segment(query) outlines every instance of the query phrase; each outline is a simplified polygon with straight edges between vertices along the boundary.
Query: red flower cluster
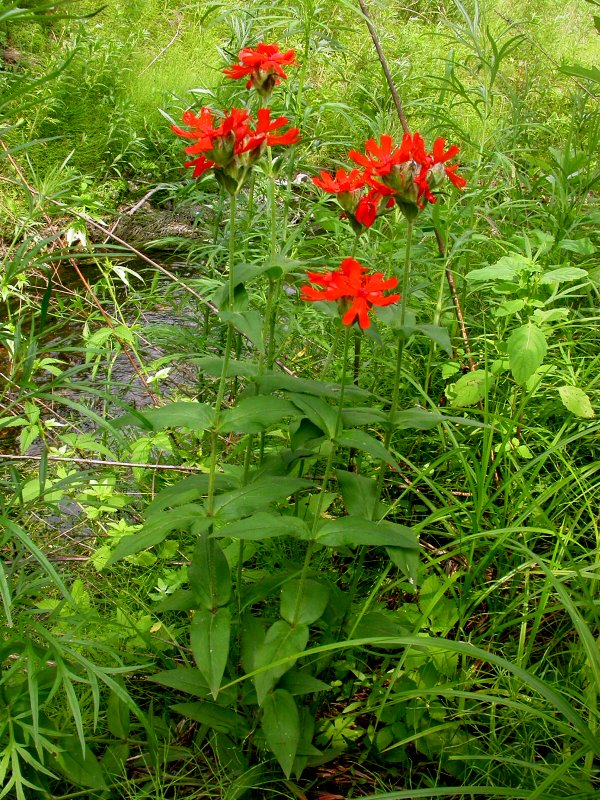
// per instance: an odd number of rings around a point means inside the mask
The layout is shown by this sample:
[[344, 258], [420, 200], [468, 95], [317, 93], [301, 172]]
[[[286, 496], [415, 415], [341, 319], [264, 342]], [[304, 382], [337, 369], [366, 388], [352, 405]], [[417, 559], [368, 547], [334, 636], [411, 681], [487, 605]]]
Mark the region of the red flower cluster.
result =
[[[357, 233], [371, 226], [377, 217], [396, 203], [409, 219], [414, 219], [423, 207], [423, 200], [434, 203], [436, 199], [433, 193], [448, 178], [459, 190], [465, 187], [467, 181], [456, 173], [457, 165], [446, 166], [446, 162], [455, 157], [459, 151], [458, 146], [454, 145], [445, 150], [445, 140], [439, 137], [434, 143], [432, 152], [427, 154], [424, 141], [419, 132], [413, 135], [406, 133], [399, 146], [395, 146], [391, 136], [383, 134], [379, 144], [372, 138], [367, 141], [365, 147], [366, 155], [354, 150], [349, 151], [349, 157], [363, 169], [354, 168], [348, 174], [342, 168], [333, 176], [326, 172], [312, 179], [314, 183], [325, 191], [336, 194], [338, 201], [348, 216]], [[366, 186], [370, 190], [364, 193]]]
[[346, 258], [337, 270], [321, 273], [308, 272], [307, 275], [310, 282], [322, 287], [322, 291], [310, 286], [302, 287], [302, 299], [310, 301], [328, 300], [337, 302], [342, 314], [342, 324], [349, 326], [356, 320], [362, 330], [370, 327], [369, 311], [372, 306], [387, 306], [399, 300], [398, 294], [384, 295], [385, 290], [395, 288], [398, 282], [396, 278], [384, 279], [383, 273], [378, 272], [368, 275], [368, 269], [352, 258]]
[[267, 146], [290, 145], [300, 141], [298, 128], [290, 128], [284, 133], [275, 133], [289, 122], [286, 117], [279, 117], [272, 121], [270, 108], [262, 108], [258, 111], [256, 123], [246, 110], [234, 108], [221, 119], [217, 119], [209, 107], [203, 107], [197, 115], [190, 110], [186, 111], [183, 116], [183, 121], [191, 130], [185, 130], [173, 125], [172, 129], [178, 136], [196, 141], [185, 149], [186, 153], [197, 157], [185, 163], [186, 167], [194, 167], [193, 177], [198, 177], [213, 167], [217, 179], [230, 193], [235, 194], [242, 186], [253, 165], [264, 152]]
[[292, 48], [284, 53], [280, 52], [276, 44], [259, 43], [255, 49], [249, 48], [242, 49], [238, 54], [239, 62], [231, 67], [223, 70], [225, 75], [233, 79], [239, 79], [249, 75], [250, 77], [246, 85], [247, 90], [254, 86], [263, 97], [269, 97], [275, 85], [280, 84], [280, 78], [288, 78], [281, 65], [299, 66], [295, 60], [295, 52]]

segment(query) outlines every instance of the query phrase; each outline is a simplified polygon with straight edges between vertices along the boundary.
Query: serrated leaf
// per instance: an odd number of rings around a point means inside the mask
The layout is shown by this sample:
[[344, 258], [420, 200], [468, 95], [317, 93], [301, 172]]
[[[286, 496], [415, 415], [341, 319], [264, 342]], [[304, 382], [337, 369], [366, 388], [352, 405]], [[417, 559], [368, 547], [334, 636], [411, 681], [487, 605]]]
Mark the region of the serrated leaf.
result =
[[463, 375], [453, 384], [447, 387], [446, 393], [452, 407], [464, 407], [474, 405], [483, 400], [494, 381], [494, 378], [484, 370], [474, 370]]
[[512, 281], [525, 269], [530, 269], [531, 265], [531, 261], [522, 255], [517, 254], [509, 256], [505, 256], [500, 259], [494, 264], [483, 268], [470, 271], [464, 276], [467, 281], [475, 283], [479, 282]]
[[577, 416], [584, 418], [593, 418], [595, 414], [588, 395], [581, 388], [566, 385], [558, 387], [559, 396], [566, 409]]
[[298, 579], [286, 581], [282, 588], [280, 602], [280, 611], [281, 617], [292, 625], [300, 623], [310, 625], [317, 621], [322, 615], [327, 605], [329, 598], [329, 589], [324, 585], [313, 579], [307, 579], [303, 582]]
[[254, 658], [255, 669], [265, 667], [282, 658], [288, 658], [286, 662], [269, 668], [255, 675], [253, 679], [257, 694], [258, 702], [261, 706], [267, 694], [274, 686], [279, 678], [295, 665], [296, 660], [295, 656], [303, 651], [308, 643], [309, 631], [308, 627], [302, 623], [293, 627], [283, 620], [278, 620], [268, 630], [264, 641], [256, 650]]
[[560, 241], [558, 245], [561, 249], [576, 253], [583, 256], [590, 256], [594, 254], [597, 249], [589, 237], [575, 239], [577, 240], [564, 239]]
[[290, 402], [282, 398], [260, 395], [253, 397], [249, 397], [242, 400], [235, 406], [222, 412], [218, 428], [220, 432], [260, 433], [287, 417], [300, 416], [297, 408]]
[[290, 777], [300, 738], [300, 722], [297, 706], [290, 693], [282, 689], [277, 689], [265, 698], [263, 705], [263, 715], [261, 727], [268, 745], [278, 761], [286, 777]]
[[228, 659], [231, 624], [231, 613], [227, 607], [222, 607], [213, 612], [204, 608], [197, 612], [192, 620], [190, 631], [190, 640], [192, 652], [198, 668], [205, 679], [214, 698], [217, 697]]
[[336, 437], [335, 440], [338, 445], [355, 449], [367, 453], [377, 460], [381, 460], [385, 462], [396, 469], [399, 469], [399, 465], [380, 440], [361, 430], [344, 430], [341, 435]]
[[410, 528], [387, 521], [375, 522], [371, 520], [354, 516], [349, 516], [331, 520], [326, 520], [317, 532], [317, 542], [333, 547], [367, 545], [399, 547], [411, 549], [419, 549], [418, 539]]
[[517, 313], [525, 307], [525, 301], [522, 299], [505, 300], [492, 311], [494, 317], [503, 317], [512, 315]]
[[572, 267], [562, 267], [546, 272], [541, 276], [540, 281], [541, 284], [557, 284], [565, 282], [587, 279], [588, 275], [587, 271], [583, 269]]
[[507, 343], [507, 350], [509, 357], [509, 364], [515, 381], [520, 385], [524, 384], [535, 372], [541, 366], [547, 351], [547, 345], [546, 338], [542, 330], [530, 322], [517, 329], [510, 337]]
[[297, 517], [285, 516], [260, 511], [248, 517], [226, 525], [211, 535], [215, 537], [229, 537], [243, 540], [260, 541], [270, 538], [287, 535], [296, 537], [302, 540], [309, 540], [311, 533], [306, 521]]

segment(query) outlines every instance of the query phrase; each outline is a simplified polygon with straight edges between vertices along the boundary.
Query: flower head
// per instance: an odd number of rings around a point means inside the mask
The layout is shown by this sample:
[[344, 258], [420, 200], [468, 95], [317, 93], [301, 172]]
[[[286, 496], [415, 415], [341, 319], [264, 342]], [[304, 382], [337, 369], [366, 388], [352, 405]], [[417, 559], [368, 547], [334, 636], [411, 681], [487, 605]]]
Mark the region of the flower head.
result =
[[279, 84], [281, 78], [288, 78], [281, 66], [299, 66], [295, 60], [295, 51], [291, 49], [283, 53], [279, 49], [277, 44], [267, 44], [260, 42], [255, 49], [245, 48], [238, 53], [239, 63], [223, 70], [225, 75], [233, 79], [238, 79], [250, 76], [245, 88], [250, 89], [253, 85], [263, 97], [269, 97], [275, 85]]
[[445, 151], [445, 140], [439, 137], [434, 143], [432, 152], [428, 154], [422, 136], [417, 132], [413, 135], [405, 133], [399, 146], [395, 145], [391, 136], [385, 134], [381, 136], [379, 144], [374, 138], [366, 141], [364, 154], [354, 150], [349, 151], [349, 156], [354, 162], [363, 167], [365, 178], [368, 184], [381, 193], [385, 187], [394, 191], [396, 195], [396, 202], [408, 217], [414, 218], [423, 207], [423, 198], [430, 203], [437, 202], [433, 191], [441, 186], [446, 177], [459, 189], [464, 188], [467, 180], [456, 174], [457, 166], [445, 166], [445, 163], [455, 157], [460, 149], [454, 144]]
[[253, 165], [263, 153], [267, 146], [286, 145], [299, 141], [299, 132], [297, 128], [290, 128], [284, 134], [278, 131], [289, 122], [286, 117], [279, 117], [271, 122], [271, 109], [265, 108], [259, 109], [256, 124], [247, 110], [234, 108], [219, 120], [208, 107], [203, 107], [197, 115], [188, 109], [183, 116], [183, 122], [192, 130], [185, 130], [173, 124], [172, 129], [179, 137], [196, 141], [185, 148], [186, 154], [197, 157], [184, 163], [186, 167], [194, 167], [193, 177], [198, 177], [208, 170], [213, 168], [217, 179], [232, 195], [240, 189]]
[[324, 288], [320, 291], [311, 286], [302, 287], [301, 298], [310, 301], [328, 300], [337, 302], [342, 314], [342, 324], [349, 326], [356, 320], [362, 330], [370, 327], [369, 311], [372, 306], [387, 306], [399, 300], [398, 294], [384, 295], [384, 291], [395, 288], [398, 282], [396, 277], [385, 279], [382, 272], [369, 274], [368, 269], [352, 258], [346, 258], [337, 270], [321, 273], [307, 272], [308, 281]]

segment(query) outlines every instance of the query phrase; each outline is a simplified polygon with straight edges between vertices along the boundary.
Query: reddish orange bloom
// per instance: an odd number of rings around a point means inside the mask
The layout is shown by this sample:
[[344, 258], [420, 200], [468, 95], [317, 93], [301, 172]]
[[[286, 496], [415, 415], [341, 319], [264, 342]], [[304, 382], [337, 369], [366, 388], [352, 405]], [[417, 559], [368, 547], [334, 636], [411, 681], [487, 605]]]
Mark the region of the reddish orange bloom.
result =
[[258, 118], [255, 124], [247, 110], [234, 108], [219, 120], [209, 108], [203, 107], [197, 115], [189, 110], [184, 113], [183, 121], [192, 130], [184, 130], [173, 124], [172, 129], [178, 136], [196, 141], [184, 149], [187, 154], [198, 157], [184, 163], [186, 167], [194, 167], [193, 177], [198, 177], [208, 170], [214, 168], [216, 178], [231, 193], [237, 192], [242, 185], [252, 166], [263, 153], [266, 146], [287, 145], [299, 141], [299, 132], [297, 128], [291, 128], [284, 133], [278, 133], [279, 129], [288, 123], [287, 117], [279, 117], [271, 122], [269, 109], [263, 108], [258, 111]]
[[320, 172], [320, 177], [315, 176], [311, 179], [315, 185], [327, 192], [337, 194], [349, 193], [363, 188], [367, 182], [364, 173], [357, 169], [353, 169], [348, 173], [343, 169], [338, 169], [334, 177], [325, 171]]
[[296, 144], [300, 139], [298, 128], [291, 128], [286, 132], [282, 134], [272, 133], [290, 122], [286, 117], [281, 116], [271, 122], [270, 116], [272, 112], [267, 108], [260, 108], [257, 113], [257, 123], [255, 129], [250, 133], [243, 146], [238, 152], [243, 152], [255, 150], [265, 144], [269, 146], [286, 145]]
[[386, 187], [382, 187], [387, 190], [383, 192], [373, 189], [360, 199], [354, 214], [357, 222], [367, 228], [371, 227], [377, 217], [387, 209], [391, 208], [395, 205], [395, 201], [393, 197], [389, 197], [386, 203], [381, 205], [385, 195], [393, 194], [392, 190]]
[[346, 258], [337, 270], [322, 273], [308, 272], [307, 275], [310, 282], [323, 287], [323, 291], [310, 286], [302, 287], [301, 298], [310, 301], [328, 300], [337, 302], [343, 314], [342, 323], [348, 326], [357, 321], [362, 330], [370, 328], [369, 310], [374, 306], [387, 306], [399, 300], [398, 294], [384, 295], [384, 291], [396, 287], [398, 280], [394, 277], [386, 280], [381, 271], [368, 275], [368, 269], [352, 258]]
[[295, 51], [291, 49], [283, 53], [279, 49], [278, 45], [272, 44], [259, 43], [255, 49], [249, 48], [242, 49], [238, 54], [239, 62], [231, 67], [223, 70], [225, 75], [233, 79], [238, 79], [250, 76], [245, 88], [250, 89], [253, 85], [262, 96], [268, 97], [275, 85], [279, 84], [281, 78], [288, 78], [281, 66], [299, 66], [295, 60]]
[[394, 145], [392, 137], [386, 134], [382, 135], [378, 144], [373, 138], [366, 141], [364, 154], [352, 149], [348, 157], [364, 168], [367, 182], [380, 193], [386, 187], [397, 192], [397, 201], [404, 213], [414, 218], [417, 214], [419, 209], [423, 208], [422, 197], [433, 203], [437, 201], [432, 192], [441, 185], [446, 177], [459, 189], [464, 188], [467, 180], [456, 174], [457, 166], [445, 166], [445, 162], [455, 157], [460, 150], [455, 144], [445, 151], [445, 140], [441, 138], [435, 140], [432, 153], [427, 153], [422, 136], [417, 132], [413, 135], [405, 133], [399, 146]]
[[[432, 156], [434, 164], [443, 163], [455, 157], [459, 152], [459, 147], [455, 145], [450, 146], [448, 150], [444, 152], [445, 143], [445, 139], [441, 137], [435, 140], [433, 147]], [[444, 167], [445, 173], [448, 178], [454, 186], [462, 190], [467, 182], [465, 178], [456, 174], [457, 164], [449, 167]]]

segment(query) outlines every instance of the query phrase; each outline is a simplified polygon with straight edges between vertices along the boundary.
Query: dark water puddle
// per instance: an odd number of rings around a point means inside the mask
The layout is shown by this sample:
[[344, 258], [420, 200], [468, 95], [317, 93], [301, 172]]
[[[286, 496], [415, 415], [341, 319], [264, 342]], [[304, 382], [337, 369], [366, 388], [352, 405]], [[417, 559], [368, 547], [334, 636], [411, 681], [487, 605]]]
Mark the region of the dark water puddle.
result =
[[[194, 369], [181, 363], [169, 364], [169, 331], [200, 330], [202, 317], [198, 310], [199, 302], [181, 286], [140, 259], [131, 258], [122, 261], [129, 287], [119, 277], [119, 265], [112, 270], [114, 293], [112, 297], [103, 281], [103, 273], [94, 262], [78, 266], [86, 281], [97, 293], [98, 301], [116, 328], [113, 335], [73, 265], [65, 262], [53, 283], [46, 330], [38, 338], [36, 359], [53, 358], [62, 361], [57, 366], [63, 370], [77, 368], [64, 387], [45, 370], [36, 370], [31, 379], [34, 392], [51, 392], [57, 403], [47, 400], [39, 404], [42, 419], [49, 420], [55, 412], [59, 421], [64, 417], [80, 431], [87, 432], [96, 428], [90, 419], [69, 410], [60, 398], [79, 403], [102, 416], [118, 416], [126, 405], [141, 408], [153, 403], [158, 395], [162, 398], [197, 385], [197, 376]], [[16, 393], [10, 389], [11, 357], [6, 347], [0, 347], [0, 380], [5, 381], [4, 404], [14, 398]], [[19, 427], [0, 428], [0, 452], [19, 454]], [[182, 282], [197, 276], [197, 271], [184, 262], [163, 263]], [[164, 379], [154, 384], [151, 374], [143, 379], [144, 367], [165, 358]], [[42, 442], [38, 439], [27, 452], [31, 455], [41, 452]], [[39, 309], [45, 289], [41, 280], [37, 288]], [[24, 318], [21, 334], [26, 339], [30, 335]], [[137, 330], [131, 343], [126, 329], [130, 326]], [[22, 415], [23, 408], [18, 406], [8, 413]], [[161, 336], [153, 337], [152, 329], [162, 330]], [[87, 339], [85, 335], [88, 318], [90, 323]], [[124, 326], [119, 337], [119, 324]]]

